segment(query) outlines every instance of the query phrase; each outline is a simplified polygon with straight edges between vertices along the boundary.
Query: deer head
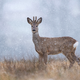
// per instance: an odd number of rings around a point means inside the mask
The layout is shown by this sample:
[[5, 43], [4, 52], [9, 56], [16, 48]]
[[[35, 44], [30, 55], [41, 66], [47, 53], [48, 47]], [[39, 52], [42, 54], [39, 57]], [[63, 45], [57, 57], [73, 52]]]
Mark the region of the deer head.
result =
[[31, 20], [28, 16], [27, 18], [27, 22], [31, 25], [32, 29], [32, 33], [37, 33], [38, 31], [38, 26], [42, 21], [42, 17], [40, 17], [37, 21], [37, 17], [33, 17], [33, 20]]

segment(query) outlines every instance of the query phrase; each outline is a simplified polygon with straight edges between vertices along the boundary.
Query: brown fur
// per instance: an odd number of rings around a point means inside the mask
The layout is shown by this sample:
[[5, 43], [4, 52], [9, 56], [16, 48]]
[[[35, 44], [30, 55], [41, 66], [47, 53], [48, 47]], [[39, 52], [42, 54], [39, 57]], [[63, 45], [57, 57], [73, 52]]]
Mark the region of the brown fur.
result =
[[80, 64], [79, 59], [75, 56], [75, 52], [76, 48], [73, 47], [74, 43], [77, 42], [76, 40], [70, 37], [58, 37], [52, 38], [40, 37], [38, 33], [38, 25], [42, 22], [42, 18], [39, 18], [37, 21], [37, 18], [33, 18], [33, 22], [30, 18], [27, 18], [28, 23], [31, 24], [32, 28], [33, 38], [33, 42], [35, 46], [35, 49], [39, 55], [39, 61], [41, 62], [43, 57], [45, 64], [47, 64], [47, 57], [48, 55], [52, 55], [56, 54], [63, 53], [70, 62], [70, 66], [68, 67], [72, 67], [75, 61], [79, 63], [77, 64]]

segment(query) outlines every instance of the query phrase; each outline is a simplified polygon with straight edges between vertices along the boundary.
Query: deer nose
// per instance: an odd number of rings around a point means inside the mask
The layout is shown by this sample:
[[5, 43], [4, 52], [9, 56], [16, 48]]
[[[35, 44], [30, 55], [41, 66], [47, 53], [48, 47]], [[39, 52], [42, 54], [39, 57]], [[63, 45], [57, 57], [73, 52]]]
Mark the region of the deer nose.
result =
[[35, 31], [34, 29], [33, 31]]

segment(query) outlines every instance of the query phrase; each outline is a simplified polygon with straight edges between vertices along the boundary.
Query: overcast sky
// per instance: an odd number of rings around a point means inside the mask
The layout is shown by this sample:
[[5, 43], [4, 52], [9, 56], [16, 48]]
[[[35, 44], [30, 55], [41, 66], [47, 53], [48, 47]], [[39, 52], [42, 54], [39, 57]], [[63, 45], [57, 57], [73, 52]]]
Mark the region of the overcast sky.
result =
[[[1, 26], [0, 33], [1, 38], [0, 41], [0, 56], [18, 56], [16, 57], [26, 56], [30, 54], [35, 54], [37, 55], [36, 51], [35, 53], [34, 45], [32, 41], [32, 34], [30, 25], [27, 22], [26, 18], [29, 17], [30, 17], [32, 20], [33, 16], [42, 17], [43, 19], [42, 23], [39, 26], [39, 35], [43, 37], [57, 37], [66, 36], [70, 36], [76, 39], [80, 44], [80, 0], [43, 0], [24, 0], [0, 0], [0, 4], [3, 4], [0, 7], [1, 11], [0, 12], [0, 28]], [[78, 56], [79, 54], [80, 56], [79, 52], [80, 48], [80, 45], [79, 45], [76, 52]]]

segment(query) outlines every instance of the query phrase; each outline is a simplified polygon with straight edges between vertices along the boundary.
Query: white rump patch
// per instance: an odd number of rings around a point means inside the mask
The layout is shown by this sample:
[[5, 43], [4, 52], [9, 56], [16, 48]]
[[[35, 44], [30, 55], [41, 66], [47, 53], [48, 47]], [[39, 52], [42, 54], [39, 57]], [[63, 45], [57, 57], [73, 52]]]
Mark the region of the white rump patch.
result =
[[78, 46], [79, 42], [75, 42], [73, 46], [75, 48]]

